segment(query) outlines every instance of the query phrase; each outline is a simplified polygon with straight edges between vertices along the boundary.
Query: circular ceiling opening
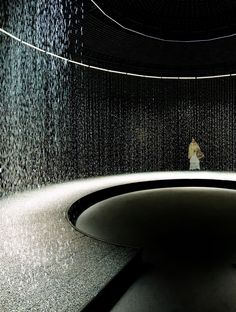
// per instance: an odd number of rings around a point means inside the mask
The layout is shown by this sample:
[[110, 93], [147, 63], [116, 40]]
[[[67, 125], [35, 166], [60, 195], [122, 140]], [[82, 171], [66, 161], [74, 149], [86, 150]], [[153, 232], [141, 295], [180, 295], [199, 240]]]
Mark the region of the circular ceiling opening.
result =
[[116, 0], [112, 1], [106, 0], [91, 0], [104, 14], [122, 27], [145, 36], [168, 41], [198, 41], [213, 40], [234, 35], [236, 32], [236, 1], [230, 0], [221, 1], [217, 0], [132, 0], [128, 1], [122, 0]]

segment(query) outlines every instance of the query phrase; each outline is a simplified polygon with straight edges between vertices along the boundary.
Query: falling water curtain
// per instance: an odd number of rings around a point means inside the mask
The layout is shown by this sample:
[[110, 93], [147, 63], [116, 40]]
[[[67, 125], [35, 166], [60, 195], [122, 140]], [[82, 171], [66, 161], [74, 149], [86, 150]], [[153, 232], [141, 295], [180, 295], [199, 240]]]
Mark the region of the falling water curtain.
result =
[[[36, 188], [46, 184], [87, 177], [124, 173], [172, 170], [188, 170], [187, 148], [192, 136], [196, 138], [205, 155], [202, 165], [202, 170], [232, 171], [236, 170], [235, 147], [235, 127], [236, 115], [235, 106], [236, 84], [235, 77], [203, 80], [164, 80], [130, 77], [83, 68], [32, 49], [2, 34], [0, 38], [1, 85], [0, 102], [1, 141], [0, 150], [2, 171], [1, 176], [1, 196], [28, 189]], [[77, 1], [77, 8], [72, 8], [69, 1], [22, 1], [4, 1], [5, 6], [1, 12], [1, 23], [7, 30], [26, 41], [44, 49], [69, 58], [84, 58], [82, 40], [86, 33], [82, 21], [87, 15], [81, 8], [81, 3]], [[75, 16], [71, 17], [76, 11], [78, 15], [77, 23]]]

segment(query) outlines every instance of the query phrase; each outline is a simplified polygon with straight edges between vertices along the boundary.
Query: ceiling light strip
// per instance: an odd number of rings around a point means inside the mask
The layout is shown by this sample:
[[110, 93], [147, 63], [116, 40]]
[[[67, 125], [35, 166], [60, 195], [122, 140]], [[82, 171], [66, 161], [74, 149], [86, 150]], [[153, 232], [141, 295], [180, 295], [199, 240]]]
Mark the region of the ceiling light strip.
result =
[[94, 0], [90, 0], [97, 8], [101, 13], [113, 22], [119, 26], [127, 31], [137, 34], [150, 39], [154, 39], [159, 41], [177, 43], [191, 43], [206, 42], [213, 41], [217, 40], [224, 39], [236, 36], [236, 34], [233, 34], [222, 36], [206, 39], [190, 40], [182, 40], [166, 39], [159, 37], [148, 35], [146, 34], [127, 27], [121, 24], [105, 12]]
[[21, 43], [29, 47], [44, 53], [46, 53], [46, 51], [35, 46], [24, 41], [19, 40]]
[[86, 64], [84, 63], [72, 60], [66, 58], [45, 50], [24, 41], [8, 32], [1, 28], [0, 29], [0, 33], [2, 33], [17, 41], [26, 46], [51, 56], [62, 60], [66, 62], [71, 63], [84, 67], [92, 69], [110, 73], [119, 74], [127, 76], [131, 76], [145, 78], [153, 79], [174, 80], [187, 80], [206, 79], [210, 79], [226, 77], [236, 76], [236, 73], [232, 74], [217, 75], [207, 76], [201, 76], [197, 77], [191, 76], [188, 77], [180, 76], [179, 77], [165, 76], [145, 75], [126, 72], [109, 69], [104, 68]]
[[0, 28], [0, 31], [13, 39], [18, 41], [21, 42], [22, 42], [22, 40], [15, 36], [4, 30], [5, 29]]

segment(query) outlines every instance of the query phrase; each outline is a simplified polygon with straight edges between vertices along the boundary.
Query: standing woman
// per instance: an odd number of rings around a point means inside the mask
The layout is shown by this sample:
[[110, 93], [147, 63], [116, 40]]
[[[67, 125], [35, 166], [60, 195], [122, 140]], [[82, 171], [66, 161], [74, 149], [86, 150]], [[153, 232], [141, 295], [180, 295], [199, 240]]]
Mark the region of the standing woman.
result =
[[198, 144], [193, 137], [192, 140], [190, 144], [189, 143], [188, 154], [188, 158], [190, 161], [190, 165], [189, 170], [200, 170], [200, 159], [204, 157], [203, 153], [202, 153], [200, 148]]

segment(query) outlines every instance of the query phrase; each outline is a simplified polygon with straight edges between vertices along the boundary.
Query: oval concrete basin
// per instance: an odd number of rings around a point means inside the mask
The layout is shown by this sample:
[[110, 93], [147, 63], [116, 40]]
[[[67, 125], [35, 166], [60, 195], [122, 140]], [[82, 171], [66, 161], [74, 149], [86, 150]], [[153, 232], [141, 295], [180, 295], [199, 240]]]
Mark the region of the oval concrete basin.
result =
[[140, 247], [148, 245], [155, 245], [161, 240], [187, 240], [215, 238], [219, 239], [236, 237], [236, 190], [210, 187], [166, 187], [168, 188], [142, 190], [111, 197], [96, 203], [87, 208], [77, 219], [76, 226], [79, 230], [88, 235], [107, 242], [129, 246], [136, 246]]

